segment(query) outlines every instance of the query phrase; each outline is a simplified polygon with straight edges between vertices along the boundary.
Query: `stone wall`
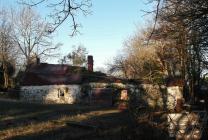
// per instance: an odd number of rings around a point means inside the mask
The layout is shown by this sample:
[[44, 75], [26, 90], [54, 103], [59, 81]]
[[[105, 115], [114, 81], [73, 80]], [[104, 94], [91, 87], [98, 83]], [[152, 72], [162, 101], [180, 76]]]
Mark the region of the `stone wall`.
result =
[[[93, 93], [93, 89], [95, 89], [100, 88], [104, 90], [109, 88], [116, 89], [120, 89], [127, 88], [127, 85], [120, 83], [88, 83], [90, 84], [76, 85], [56, 85], [36, 86], [25, 86], [21, 87], [20, 95], [20, 99], [26, 101], [44, 103], [65, 103], [72, 104], [76, 102], [89, 103], [91, 102], [90, 98], [94, 97], [92, 93]], [[101, 97], [99, 98], [103, 98], [105, 97]]]
[[90, 83], [91, 88], [106, 88], [123, 89], [128, 89], [129, 91], [129, 93], [132, 98], [136, 98], [137, 102], [136, 104], [138, 104], [142, 106], [147, 106], [151, 109], [156, 110], [171, 110], [171, 111], [175, 109], [176, 105], [178, 99], [183, 99], [183, 92], [182, 87], [177, 86], [173, 86], [167, 87], [164, 85], [145, 84], [135, 85], [130, 84], [114, 83]]
[[[156, 110], [174, 110], [176, 103], [177, 99], [182, 99], [183, 97], [182, 93], [182, 88], [177, 86], [167, 87], [162, 85], [162, 86], [150, 84], [132, 85], [125, 84], [119, 83], [90, 83], [86, 85], [59, 85], [37, 86], [24, 86], [21, 88], [20, 97], [21, 100], [37, 102], [48, 103], [65, 103], [72, 104], [76, 102], [84, 102], [84, 101], [88, 102], [91, 100], [89, 100], [92, 95], [92, 90], [97, 88], [108, 89], [108, 88], [115, 89], [128, 89], [128, 95], [130, 95], [133, 100], [133, 105], [135, 102], [139, 106], [147, 106], [151, 109]], [[129, 101], [132, 102], [132, 100]]]
[[167, 107], [169, 110], [173, 110], [176, 109], [177, 101], [179, 100], [183, 100], [183, 88], [178, 86], [170, 86], [172, 87], [167, 87], [167, 100], [166, 105], [167, 103]]
[[66, 103], [71, 104], [76, 102], [79, 101], [80, 97], [81, 89], [80, 85], [48, 85], [44, 86], [25, 86], [21, 87], [20, 98], [21, 100], [28, 101], [46, 103]]
[[132, 91], [132, 94], [131, 94], [133, 102], [133, 106], [138, 106], [138, 108], [144, 107], [153, 110], [169, 110], [171, 111], [175, 109], [176, 105], [178, 99], [183, 99], [183, 94], [182, 87], [176, 86], [167, 87], [163, 85], [144, 84], [142, 84], [137, 87], [139, 88], [131, 88], [135, 90], [136, 91]]

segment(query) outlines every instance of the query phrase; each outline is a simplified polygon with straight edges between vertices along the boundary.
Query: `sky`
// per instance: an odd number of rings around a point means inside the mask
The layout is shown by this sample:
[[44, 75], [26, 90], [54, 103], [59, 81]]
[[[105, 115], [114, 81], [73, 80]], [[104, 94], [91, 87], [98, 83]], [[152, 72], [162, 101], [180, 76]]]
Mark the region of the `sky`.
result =
[[[59, 43], [63, 44], [60, 49], [60, 56], [55, 59], [49, 59], [47, 63], [57, 63], [58, 59], [65, 55], [71, 51], [73, 45], [82, 45], [87, 48], [89, 54], [94, 56], [94, 65], [95, 69], [101, 67], [106, 68], [106, 64], [112, 61], [113, 57], [120, 53], [122, 49], [123, 43], [126, 40], [132, 35], [139, 29], [145, 26], [147, 18], [142, 10], [146, 10], [147, 11], [151, 9], [151, 5], [147, 5], [147, 0], [92, 0], [92, 5], [91, 9], [92, 13], [86, 17], [79, 14], [75, 17], [79, 20], [77, 21], [82, 24], [82, 28], [78, 30], [82, 33], [70, 38], [70, 22], [66, 21], [58, 29], [53, 35], [53, 40], [54, 44]], [[16, 0], [0, 0], [0, 7], [16, 7], [20, 6], [16, 3]], [[42, 17], [46, 17], [46, 16], [49, 11], [43, 6], [36, 7], [36, 9]]]

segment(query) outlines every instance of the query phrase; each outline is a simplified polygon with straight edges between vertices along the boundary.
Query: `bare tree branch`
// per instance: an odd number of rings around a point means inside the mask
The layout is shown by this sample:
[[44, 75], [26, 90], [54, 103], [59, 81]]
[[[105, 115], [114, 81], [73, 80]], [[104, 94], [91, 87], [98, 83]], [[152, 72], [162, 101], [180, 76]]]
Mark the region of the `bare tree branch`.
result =
[[48, 2], [47, 0], [43, 0], [36, 2], [33, 1], [29, 2], [29, 3], [24, 0], [21, 0], [20, 3], [23, 4], [31, 6], [37, 6], [41, 4], [44, 4], [52, 11], [49, 16], [53, 21], [51, 24], [51, 28], [47, 31], [50, 33], [54, 32], [56, 29], [70, 18], [71, 18], [70, 22], [72, 22], [71, 25], [71, 30], [72, 30], [70, 35], [73, 36], [80, 32], [78, 30], [78, 28], [82, 26], [78, 23], [77, 24], [76, 13], [80, 13], [86, 16], [87, 14], [88, 16], [91, 12], [90, 9], [92, 5], [91, 2], [91, 0], [81, 0], [79, 3], [75, 0], [57, 0], [57, 2]]
[[147, 45], [149, 45], [149, 42], [155, 30], [157, 22], [159, 12], [160, 0], [158, 0], [158, 3], [157, 3], [155, 16], [153, 28], [151, 33], [150, 34], [150, 35], [147, 41]]
[[11, 16], [11, 22], [13, 26], [13, 39], [16, 43], [21, 53], [24, 57], [26, 62], [26, 65], [28, 65], [33, 57], [41, 57], [42, 60], [47, 54], [47, 57], [52, 56], [55, 51], [53, 51], [59, 47], [60, 46], [52, 46], [52, 44], [51, 40], [52, 36], [47, 31], [48, 27], [48, 23], [43, 22], [39, 15], [34, 12], [30, 7], [26, 7], [19, 11], [12, 11]]

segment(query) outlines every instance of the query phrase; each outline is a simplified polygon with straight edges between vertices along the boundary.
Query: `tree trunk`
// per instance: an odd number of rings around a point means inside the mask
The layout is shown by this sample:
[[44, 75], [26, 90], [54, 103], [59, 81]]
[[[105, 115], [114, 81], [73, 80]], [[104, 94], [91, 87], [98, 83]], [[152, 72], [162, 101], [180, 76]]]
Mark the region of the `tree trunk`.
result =
[[9, 80], [8, 71], [7, 67], [5, 63], [3, 63], [3, 69], [4, 83], [4, 88], [8, 88], [9, 84]]

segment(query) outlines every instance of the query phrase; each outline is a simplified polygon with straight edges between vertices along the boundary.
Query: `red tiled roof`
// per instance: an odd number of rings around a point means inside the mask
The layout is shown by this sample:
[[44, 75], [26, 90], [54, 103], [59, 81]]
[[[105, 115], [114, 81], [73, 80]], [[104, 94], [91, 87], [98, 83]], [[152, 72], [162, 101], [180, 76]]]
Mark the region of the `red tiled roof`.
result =
[[31, 67], [27, 69], [24, 75], [22, 80], [21, 85], [25, 86], [38, 85], [51, 85], [70, 84], [77, 84], [93, 82], [103, 82], [107, 83], [112, 82], [120, 82], [123, 80], [113, 77], [109, 77], [104, 74], [105, 73], [95, 72], [91, 72], [87, 70], [83, 67], [74, 66], [58, 64], [50, 64], [43, 63], [36, 65], [32, 65]]
[[85, 70], [86, 72], [85, 68], [81, 67], [65, 65], [57, 64], [44, 64], [40, 63], [42, 64], [32, 66], [28, 69], [26, 71], [22, 80], [21, 86], [22, 85], [28, 85], [26, 86], [33, 85], [50, 85], [67, 84], [78, 84], [82, 82], [82, 78], [81, 73]]
[[113, 83], [127, 82], [127, 80], [125, 80], [113, 77], [106, 76], [104, 73], [96, 72], [91, 72], [87, 70], [83, 67], [74, 66], [58, 64], [52, 64], [42, 63], [37, 65], [33, 65], [28, 69], [27, 69], [23, 77], [21, 84], [22, 86], [41, 85], [51, 85], [70, 84], [77, 84], [93, 82], [108, 83], [114, 82]]

